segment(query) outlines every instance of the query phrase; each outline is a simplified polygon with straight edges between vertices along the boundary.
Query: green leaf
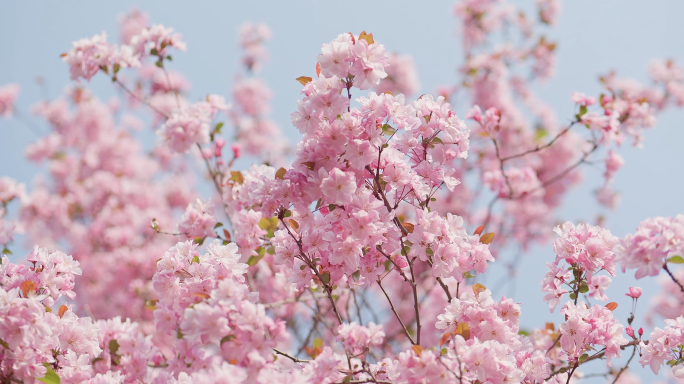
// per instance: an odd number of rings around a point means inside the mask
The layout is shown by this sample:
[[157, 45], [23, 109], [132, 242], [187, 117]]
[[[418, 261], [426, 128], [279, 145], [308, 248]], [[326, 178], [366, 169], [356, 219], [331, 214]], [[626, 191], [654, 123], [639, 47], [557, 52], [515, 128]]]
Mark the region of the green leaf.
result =
[[587, 107], [585, 106], [580, 106], [580, 109], [579, 116], [582, 116], [586, 114], [587, 112]]
[[350, 375], [348, 375], [344, 378], [343, 383], [345, 384], [349, 384], [351, 382], [352, 378], [352, 376]]
[[[265, 253], [265, 249], [263, 247], [259, 247], [257, 251], [259, 254], [259, 252], [262, 254], [255, 256], [253, 255], [249, 257], [246, 263], [247, 264], [250, 266], [254, 266], [255, 265], [263, 258]], [[260, 249], [261, 251], [261, 252], [259, 251]]]
[[113, 66], [113, 72], [114, 74], [118, 73], [120, 69], [120, 65], [119, 63], [115, 63]]
[[569, 297], [571, 300], [575, 300], [577, 296], [576, 295], [575, 293], [570, 293]]
[[202, 245], [205, 239], [204, 237], [197, 237], [194, 239], [194, 243], [199, 244], [197, 245]]
[[530, 334], [531, 333], [525, 330], [521, 329], [520, 329], [518, 333], [518, 335], [520, 335], [529, 336]]
[[150, 54], [153, 55], [158, 55], [158, 50], [156, 48], [153, 48], [150, 50]]
[[163, 63], [160, 59], [159, 61], [155, 62], [155, 65], [160, 68], [163, 68]]
[[442, 354], [440, 355], [446, 355], [448, 352], [447, 348], [442, 348], [440, 353]]
[[387, 124], [383, 124], [382, 126], [382, 130], [383, 134], [391, 136], [392, 135], [397, 131], [394, 128]]
[[384, 150], [384, 148], [388, 148], [389, 146], [389, 144], [387, 143], [386, 143], [381, 146]]
[[223, 122], [218, 122], [220, 123], [217, 123], [214, 129], [214, 132], [220, 134], [221, 132], [222, 126], [223, 128], [224, 124]]
[[681, 257], [683, 256], [675, 255], [677, 256], [673, 256], [667, 260], [668, 263], [677, 264], [684, 264], [684, 258]]
[[215, 224], [214, 229], [218, 228], [224, 225], [222, 224], [224, 223], [218, 222], [219, 223]]
[[286, 210], [284, 213], [284, 217], [290, 217], [292, 216], [292, 212], [290, 210]]
[[11, 255], [12, 253], [8, 248], [4, 248], [2, 252], [4, 254], [6, 254]]
[[119, 344], [117, 340], [115, 339], [111, 339], [108, 344], [109, 350], [111, 355], [115, 355], [118, 351], [119, 347]]
[[582, 283], [580, 286], [580, 293], [585, 293], [589, 291], [589, 288], [587, 284], [586, 283]]
[[392, 267], [392, 262], [390, 260], [386, 260], [384, 263], [385, 270], [386, 272], [390, 270]]
[[330, 274], [331, 273], [327, 272], [320, 275], [322, 282], [327, 285], [328, 284], [330, 283], [330, 278], [331, 280]]
[[173, 59], [171, 55], [167, 55], [166, 58], [168, 61], [172, 61]]
[[243, 184], [244, 182], [244, 177], [241, 172], [237, 171], [231, 171], [231, 178], [235, 183], [239, 184]]
[[313, 346], [315, 348], [323, 348], [324, 344], [323, 339], [319, 337], [318, 337], [314, 339]]
[[269, 218], [262, 217], [259, 223], [258, 224], [260, 228], [267, 231], [274, 230], [277, 228], [278, 221], [277, 217]]
[[355, 282], [359, 282], [358, 281], [360, 277], [360, 271], [358, 270], [356, 271], [352, 274], [353, 281], [354, 280]]
[[220, 345], [221, 345], [225, 342], [231, 341], [236, 338], [236, 336], [231, 334], [231, 335], [224, 336], [220, 341]]
[[329, 204], [328, 207], [329, 211], [331, 211], [336, 210], [334, 209], [338, 206], [335, 204]]
[[49, 384], [59, 384], [60, 382], [60, 378], [57, 374], [51, 367], [46, 365], [47, 372], [46, 373], [45, 377], [35, 379], [38, 381]]
[[464, 272], [463, 275], [464, 278], [473, 278], [476, 276], [474, 276], [469, 272]]
[[579, 358], [579, 362], [581, 362], [586, 361], [589, 357], [590, 356], [586, 353], [585, 353]]
[[266, 248], [266, 252], [271, 255], [274, 255], [275, 254], [275, 250], [274, 246], [268, 246], [270, 247]]
[[199, 265], [200, 261], [199, 257], [195, 255], [196, 256], [193, 256], [191, 263], [191, 264], [194, 263], [198, 263]]

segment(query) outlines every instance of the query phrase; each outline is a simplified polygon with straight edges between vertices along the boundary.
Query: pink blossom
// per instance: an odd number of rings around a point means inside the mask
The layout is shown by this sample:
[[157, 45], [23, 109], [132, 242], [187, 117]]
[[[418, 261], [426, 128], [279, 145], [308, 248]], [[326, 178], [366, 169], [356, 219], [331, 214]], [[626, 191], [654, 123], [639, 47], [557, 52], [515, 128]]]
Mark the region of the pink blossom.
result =
[[350, 203], [352, 200], [353, 195], [356, 190], [356, 185], [353, 174], [344, 172], [337, 168], [333, 168], [328, 174], [322, 167], [319, 172], [319, 176], [321, 180], [321, 191], [326, 200], [332, 203], [342, 205]]
[[21, 88], [18, 84], [6, 84], [0, 88], [0, 114], [7, 118], [12, 117], [17, 97]]
[[169, 146], [174, 152], [181, 153], [188, 152], [194, 144], [206, 144], [209, 140], [209, 132], [210, 110], [202, 103], [198, 103], [186, 109], [175, 111], [171, 117], [157, 131], [157, 135], [163, 139], [165, 144]]
[[626, 295], [633, 298], [633, 299], [637, 299], [641, 296], [642, 292], [642, 288], [638, 287], [629, 287], [629, 290], [627, 294]]

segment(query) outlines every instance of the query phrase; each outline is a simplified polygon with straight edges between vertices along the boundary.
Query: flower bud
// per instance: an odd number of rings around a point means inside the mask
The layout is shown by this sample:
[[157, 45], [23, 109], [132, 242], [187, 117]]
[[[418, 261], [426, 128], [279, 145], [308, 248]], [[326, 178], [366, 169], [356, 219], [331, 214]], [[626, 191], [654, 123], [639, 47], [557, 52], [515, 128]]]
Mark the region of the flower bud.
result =
[[638, 287], [629, 287], [628, 293], [626, 293], [626, 295], [635, 299], [638, 299], [642, 294], [642, 288]]
[[628, 327], [627, 327], [625, 331], [630, 337], [634, 337], [634, 331], [632, 327], [630, 326]]

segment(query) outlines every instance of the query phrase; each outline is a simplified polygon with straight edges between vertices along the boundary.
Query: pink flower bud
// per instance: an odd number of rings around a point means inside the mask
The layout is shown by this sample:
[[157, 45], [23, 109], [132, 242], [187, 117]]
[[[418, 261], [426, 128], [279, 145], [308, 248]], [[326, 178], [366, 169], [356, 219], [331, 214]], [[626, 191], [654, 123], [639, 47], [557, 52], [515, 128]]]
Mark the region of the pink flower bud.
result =
[[632, 327], [633, 326], [628, 326], [630, 327], [627, 327], [625, 331], [630, 337], [634, 337], [634, 331]]
[[240, 157], [241, 147], [239, 144], [235, 143], [231, 145], [231, 150], [232, 150], [234, 154], [234, 158], [236, 159]]
[[644, 328], [639, 328], [638, 333], [640, 337], [642, 336], [644, 332], [643, 329]]
[[226, 143], [224, 139], [221, 137], [219, 137], [215, 139], [215, 143], [217, 148], [219, 148], [219, 149], [224, 147]]
[[641, 296], [642, 292], [642, 288], [638, 287], [630, 287], [628, 293], [626, 293], [626, 295], [635, 299], [637, 299]]
[[213, 156], [213, 151], [209, 148], [203, 148], [202, 150], [202, 154], [203, 158], [207, 159], [211, 159]]
[[215, 139], [215, 155], [218, 159], [219, 158], [222, 156], [222, 149], [225, 144], [225, 140], [224, 139], [219, 137]]

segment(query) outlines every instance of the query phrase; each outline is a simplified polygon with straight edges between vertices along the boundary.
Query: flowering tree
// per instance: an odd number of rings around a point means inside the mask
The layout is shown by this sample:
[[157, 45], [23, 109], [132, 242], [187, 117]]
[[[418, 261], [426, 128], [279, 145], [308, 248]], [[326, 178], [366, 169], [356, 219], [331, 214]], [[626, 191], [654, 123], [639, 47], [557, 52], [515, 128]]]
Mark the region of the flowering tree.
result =
[[[134, 10], [120, 19], [120, 44], [108, 43], [105, 33], [77, 41], [62, 56], [75, 83], [61, 98], [36, 104], [31, 112], [45, 120], [51, 132], [25, 148], [28, 159], [48, 165], [49, 174], [29, 190], [9, 178], [0, 178], [0, 245], [10, 255], [14, 231], [25, 231], [35, 247], [24, 263], [13, 263], [5, 254], [0, 265], [0, 382], [90, 383], [568, 383], [582, 380], [586, 366], [607, 366], [601, 376], [613, 383], [637, 383], [632, 360], [673, 377], [684, 377], [684, 271], [673, 266], [684, 262], [684, 216], [648, 218], [621, 240], [602, 227], [570, 222], [554, 227], [556, 210], [569, 190], [579, 183], [582, 164], [603, 163], [605, 179], [597, 198], [611, 208], [618, 202], [610, 182], [624, 162], [616, 150], [626, 139], [640, 144], [643, 129], [655, 126], [658, 111], [684, 104], [682, 70], [672, 62], [656, 61], [651, 67], [652, 87], [608, 75], [601, 77], [605, 92], [592, 97], [579, 92], [568, 95], [577, 112], [561, 125], [552, 110], [534, 95], [529, 84], [553, 75], [555, 44], [544, 37], [543, 30], [554, 23], [560, 7], [555, 0], [537, 0], [538, 17], [532, 18], [500, 0], [467, 0], [457, 3], [454, 11], [462, 24], [464, 55], [461, 83], [416, 98], [417, 78], [411, 57], [388, 52], [370, 33], [343, 33], [323, 45], [314, 65], [298, 79], [303, 91], [290, 120], [303, 136], [295, 147], [284, 143], [278, 126], [268, 118], [271, 91], [258, 74], [268, 55], [262, 43], [271, 36], [265, 24], [247, 24], [239, 30], [244, 72], [236, 76], [231, 104], [218, 94], [193, 102], [186, 97], [189, 81], [171, 69], [173, 56], [187, 48], [181, 35]], [[541, 285], [552, 313], [559, 309], [558, 321], [527, 332], [519, 328], [520, 305], [514, 298], [494, 297], [481, 278], [510, 245], [526, 248], [552, 240], [555, 254]], [[665, 292], [651, 307], [653, 321], [667, 324], [648, 335], [634, 321], [641, 288], [635, 287], [610, 303], [605, 291], [619, 270], [636, 269], [635, 279], [666, 273]], [[106, 105], [82, 84], [95, 76], [107, 76], [124, 99]], [[160, 140], [148, 154], [132, 131], [144, 125], [140, 116], [147, 113]], [[0, 87], [0, 114], [12, 117], [19, 86]], [[213, 187], [212, 196], [201, 197], [186, 181], [200, 173]], [[469, 98], [472, 108], [460, 119], [448, 102], [456, 96]], [[633, 307], [629, 319], [612, 316], [619, 302]], [[234, 161], [244, 155], [255, 163], [239, 170]], [[625, 365], [613, 366], [612, 358], [630, 355]]]

